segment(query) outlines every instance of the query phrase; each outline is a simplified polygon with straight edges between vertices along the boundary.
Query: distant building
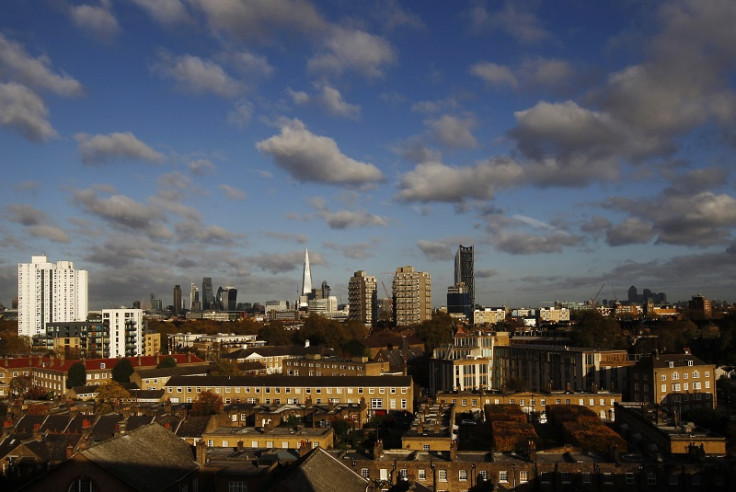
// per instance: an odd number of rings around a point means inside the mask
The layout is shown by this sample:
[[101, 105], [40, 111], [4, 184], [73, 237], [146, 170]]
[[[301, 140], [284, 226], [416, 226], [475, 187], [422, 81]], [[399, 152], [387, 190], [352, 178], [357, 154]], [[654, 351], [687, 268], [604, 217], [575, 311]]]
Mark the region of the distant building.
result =
[[354, 273], [353, 277], [350, 278], [348, 286], [349, 308], [349, 315], [348, 319], [362, 322], [365, 326], [374, 327], [378, 317], [377, 286], [377, 281], [375, 276], [368, 276], [365, 271], [361, 270]]
[[394, 319], [397, 326], [405, 326], [418, 324], [423, 321], [431, 319], [432, 312], [431, 295], [431, 277], [429, 273], [416, 271], [412, 266], [397, 267], [392, 283]]
[[452, 286], [449, 286], [447, 292], [447, 312], [452, 316], [462, 316], [468, 319], [470, 319], [473, 312], [473, 305], [471, 301], [471, 297], [470, 290], [464, 282], [459, 282]]
[[505, 317], [506, 313], [505, 309], [501, 308], [487, 308], [480, 310], [475, 310], [473, 314], [473, 321], [474, 325], [490, 325], [501, 322], [505, 321]]
[[706, 298], [701, 294], [696, 295], [698, 296], [693, 296], [691, 300], [688, 303], [688, 308], [691, 313], [695, 314], [697, 313], [705, 318], [709, 318], [712, 316], [712, 312], [711, 301]]
[[84, 270], [76, 270], [72, 261], [49, 262], [46, 256], [32, 256], [31, 263], [18, 263], [18, 335], [23, 336], [45, 335], [46, 324], [50, 322], [85, 321], [88, 313], [88, 272]]
[[464, 283], [468, 291], [471, 311], [475, 308], [475, 294], [474, 271], [474, 246], [463, 247], [463, 245], [459, 245], [455, 258], [454, 281], [455, 284]]
[[237, 304], [237, 289], [234, 288], [228, 285], [225, 288], [219, 287], [217, 293], [216, 300], [217, 308], [223, 311], [235, 311]]
[[190, 290], [190, 295], [189, 299], [190, 311], [201, 311], [202, 309], [201, 302], [199, 296], [199, 290], [197, 286], [193, 283], [191, 283]]
[[203, 277], [202, 283], [201, 298], [202, 310], [207, 310], [212, 309], [212, 305], [214, 302], [214, 297], [212, 279], [211, 277]]
[[182, 309], [182, 291], [181, 286], [178, 284], [173, 287], [173, 315], [179, 315]]

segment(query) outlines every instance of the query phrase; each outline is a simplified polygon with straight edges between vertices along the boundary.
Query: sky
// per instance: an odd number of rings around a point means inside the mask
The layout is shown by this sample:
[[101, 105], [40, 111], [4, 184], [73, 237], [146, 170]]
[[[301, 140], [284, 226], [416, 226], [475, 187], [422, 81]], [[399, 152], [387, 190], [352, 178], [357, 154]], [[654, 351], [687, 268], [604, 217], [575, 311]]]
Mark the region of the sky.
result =
[[488, 306], [541, 306], [558, 300], [625, 299], [629, 286], [665, 293], [672, 302], [701, 293], [712, 299], [736, 300], [736, 197], [734, 171], [736, 139], [736, 4], [731, 0], [638, 1], [522, 0], [518, 1], [184, 0], [3, 0], [0, 7], [0, 302], [8, 307], [17, 293], [17, 265], [43, 253], [52, 261], [73, 260], [75, 267], [89, 271], [90, 309], [149, 302], [151, 293], [171, 305], [173, 284], [180, 284], [187, 299], [190, 284], [212, 276], [214, 286], [236, 286], [239, 302], [293, 301], [299, 294], [305, 248], [309, 250], [314, 287], [326, 280], [341, 302], [347, 302], [347, 283], [355, 271], [364, 270], [391, 289], [391, 272], [406, 264], [431, 274], [434, 306], [445, 304], [458, 244], [475, 246], [476, 302]]

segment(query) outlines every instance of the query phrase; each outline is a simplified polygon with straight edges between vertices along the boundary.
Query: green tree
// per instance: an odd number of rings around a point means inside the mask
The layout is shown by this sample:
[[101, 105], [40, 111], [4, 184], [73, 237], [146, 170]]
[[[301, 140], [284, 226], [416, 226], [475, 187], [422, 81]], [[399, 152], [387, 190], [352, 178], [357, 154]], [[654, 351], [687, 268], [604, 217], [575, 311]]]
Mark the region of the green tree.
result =
[[451, 317], [446, 313], [439, 312], [432, 315], [432, 319], [423, 322], [416, 328], [415, 333], [424, 343], [426, 352], [431, 353], [437, 347], [453, 343], [454, 331], [454, 326]]
[[70, 366], [67, 376], [66, 387], [68, 390], [75, 386], [82, 386], [86, 384], [86, 369], [84, 363], [80, 362], [76, 362]]
[[282, 322], [278, 321], [274, 321], [264, 326], [260, 331], [258, 337], [266, 341], [268, 345], [275, 346], [288, 345], [292, 343], [290, 332], [287, 332]]
[[210, 391], [202, 391], [192, 405], [192, 414], [199, 416], [206, 416], [215, 414], [221, 411], [224, 405], [222, 398], [218, 395]]
[[238, 375], [240, 371], [238, 365], [235, 361], [228, 359], [222, 358], [216, 361], [215, 366], [212, 370], [212, 375], [227, 376], [233, 376]]
[[604, 350], [609, 349], [617, 349], [626, 348], [626, 340], [623, 335], [619, 324], [615, 319], [608, 317], [603, 317], [597, 310], [588, 310], [581, 313], [577, 318], [573, 324], [570, 333], [570, 337], [573, 345], [580, 347], [586, 347]]
[[361, 357], [368, 356], [370, 352], [369, 348], [366, 344], [359, 340], [354, 339], [346, 342], [342, 347], [343, 352], [346, 356], [351, 357]]
[[165, 368], [172, 368], [177, 366], [177, 362], [175, 358], [171, 356], [167, 356], [161, 360], [157, 366], [158, 369]]
[[114, 380], [105, 383], [99, 386], [97, 391], [97, 395], [95, 398], [95, 413], [107, 413], [113, 411], [122, 399], [129, 398], [130, 394], [121, 384]]
[[117, 363], [112, 370], [112, 379], [119, 383], [130, 383], [130, 377], [134, 371], [131, 362], [126, 358], [121, 358]]

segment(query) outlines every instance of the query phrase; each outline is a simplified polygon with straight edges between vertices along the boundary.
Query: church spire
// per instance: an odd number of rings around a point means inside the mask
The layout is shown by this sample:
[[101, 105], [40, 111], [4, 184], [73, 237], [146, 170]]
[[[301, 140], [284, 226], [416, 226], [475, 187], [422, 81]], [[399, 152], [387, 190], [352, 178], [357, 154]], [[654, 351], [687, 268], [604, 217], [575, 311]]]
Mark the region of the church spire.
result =
[[306, 296], [312, 293], [312, 286], [311, 271], [309, 261], [308, 251], [309, 250], [305, 249], [305, 254], [303, 274], [302, 295]]

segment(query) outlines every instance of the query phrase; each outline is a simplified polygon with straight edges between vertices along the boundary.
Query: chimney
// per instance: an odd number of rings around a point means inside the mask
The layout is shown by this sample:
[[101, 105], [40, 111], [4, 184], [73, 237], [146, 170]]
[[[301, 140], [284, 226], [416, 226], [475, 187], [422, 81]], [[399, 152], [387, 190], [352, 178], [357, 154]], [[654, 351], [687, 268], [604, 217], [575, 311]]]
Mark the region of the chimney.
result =
[[156, 354], [156, 364], [157, 366], [160, 362], [160, 354]]
[[191, 363], [192, 361], [192, 356], [191, 352], [187, 352], [187, 363]]
[[92, 422], [88, 419], [83, 419], [82, 424], [82, 428], [83, 430], [87, 430], [91, 429], [92, 425]]
[[453, 440], [451, 443], [450, 448], [450, 460], [452, 461], [456, 461], [457, 457], [457, 441]]
[[299, 452], [300, 457], [305, 455], [312, 449], [312, 445], [311, 441], [302, 440], [300, 443]]
[[74, 453], [74, 448], [70, 443], [66, 448], [66, 457], [67, 459], [71, 458]]
[[377, 440], [374, 445], [373, 454], [373, 459], [375, 460], [379, 460], [383, 457], [384, 453], [383, 444], [382, 440]]
[[137, 357], [137, 365], [140, 366], [142, 365], [142, 357], [143, 356], [139, 355]]
[[33, 432], [34, 436], [35, 436], [39, 435], [40, 431], [41, 424], [39, 423], [37, 423], [33, 425]]
[[206, 443], [202, 440], [197, 442], [196, 449], [196, 459], [197, 463], [201, 466], [205, 466], [207, 462], [207, 447]]
[[241, 440], [237, 442], [237, 450], [238, 452], [242, 452], [244, 448], [244, 444], [242, 440]]

